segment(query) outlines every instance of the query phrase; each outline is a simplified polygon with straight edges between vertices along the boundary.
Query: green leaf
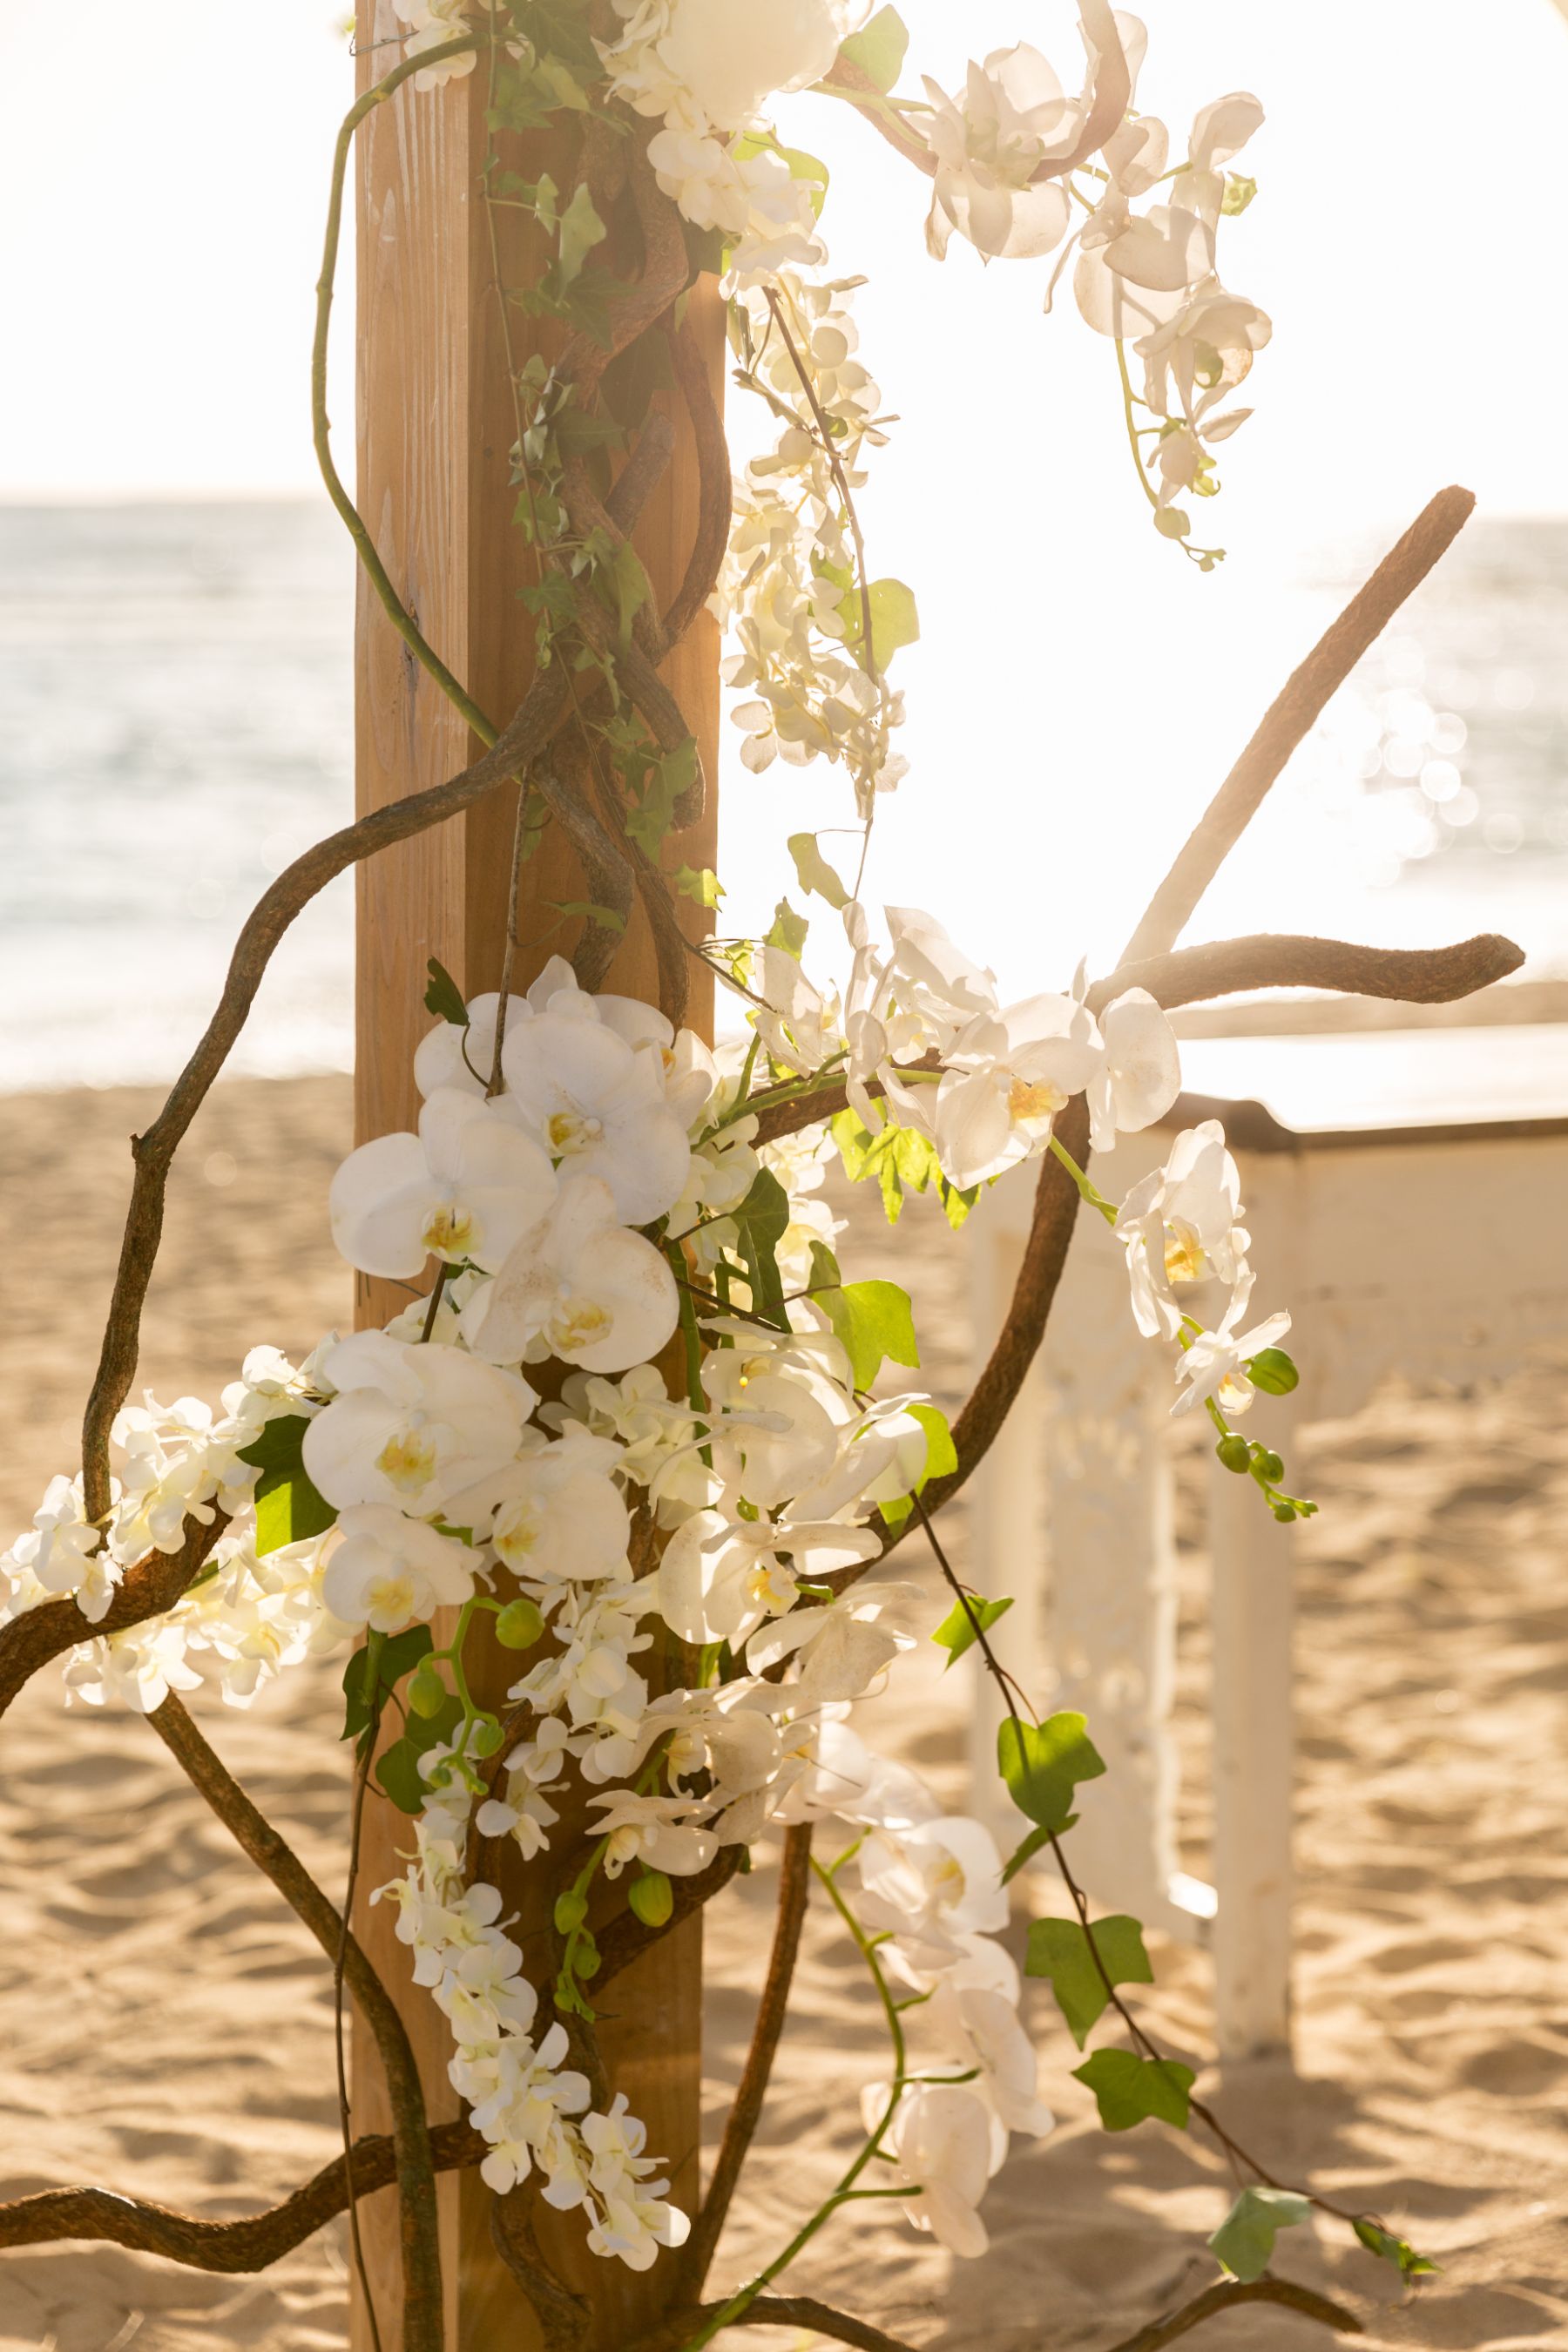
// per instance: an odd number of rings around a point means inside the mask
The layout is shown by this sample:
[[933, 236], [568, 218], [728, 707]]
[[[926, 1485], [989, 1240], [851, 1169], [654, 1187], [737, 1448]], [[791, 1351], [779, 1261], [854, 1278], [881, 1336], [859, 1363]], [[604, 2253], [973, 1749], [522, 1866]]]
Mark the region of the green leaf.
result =
[[950, 1652], [944, 1672], [976, 1643], [976, 1626], [984, 1633], [1015, 1605], [1011, 1598], [990, 1600], [973, 1594], [965, 1602], [958, 1601], [931, 1637], [933, 1642]]
[[1269, 1347], [1249, 1360], [1247, 1370], [1256, 1387], [1267, 1394], [1280, 1395], [1289, 1393], [1297, 1388], [1300, 1377], [1297, 1366], [1286, 1350]]
[[1001, 1884], [1005, 1886], [1038, 1851], [1050, 1843], [1050, 1832], [1037, 1826], [1024, 1839], [1005, 1865], [1001, 1876]]
[[1311, 2209], [1308, 2198], [1288, 2191], [1253, 2186], [1240, 2192], [1221, 2225], [1206, 2242], [1225, 2269], [1243, 2284], [1251, 2284], [1264, 2273], [1272, 2256], [1277, 2234], [1281, 2229], [1299, 2225], [1307, 2220]]
[[689, 865], [681, 865], [671, 877], [678, 892], [698, 905], [710, 909], [717, 909], [725, 892], [714, 871], [710, 868], [696, 869]]
[[861, 30], [842, 42], [838, 55], [859, 68], [881, 93], [890, 92], [898, 82], [909, 45], [909, 31], [894, 7], [889, 5], [881, 7]]
[[420, 1663], [434, 1646], [429, 1626], [417, 1623], [391, 1637], [375, 1636], [354, 1652], [344, 1671], [342, 1683], [346, 1703], [342, 1738], [355, 1738], [373, 1727], [399, 1681]]
[[813, 213], [820, 218], [830, 181], [829, 168], [820, 159], [805, 152], [784, 146], [771, 131], [742, 135], [732, 142], [731, 151], [738, 160], [745, 160], [769, 150], [784, 162], [792, 178], [810, 184]]
[[433, 957], [427, 962], [428, 982], [424, 1000], [426, 1009], [435, 1016], [462, 1027], [468, 1026], [468, 1015], [464, 999], [455, 982], [439, 961]]
[[1153, 1974], [1144, 1946], [1141, 1923], [1126, 1915], [1114, 1915], [1093, 1923], [1093, 1951], [1082, 1923], [1073, 1918], [1046, 1918], [1030, 1924], [1025, 1973], [1049, 1980], [1064, 2018], [1080, 2050], [1110, 1999], [1094, 1956], [1095, 1951], [1112, 1984], [1153, 1982]]
[[781, 1277], [776, 1262], [776, 1251], [791, 1219], [788, 1196], [778, 1178], [769, 1169], [761, 1170], [743, 1202], [731, 1213], [737, 1231], [739, 1250], [745, 1266], [753, 1311], [774, 1322], [780, 1329], [788, 1329]]
[[1172, 2061], [1152, 2061], [1121, 2050], [1102, 2050], [1072, 2072], [1095, 2093], [1102, 2126], [1107, 2131], [1126, 2131], [1148, 2117], [1166, 2121], [1180, 2129], [1186, 2129], [1194, 2070]]
[[[896, 652], [920, 638], [918, 612], [913, 593], [904, 583], [888, 577], [870, 583], [865, 600], [870, 606], [872, 656], [877, 670], [884, 673]], [[858, 588], [849, 590], [837, 607], [846, 630], [846, 643], [854, 650], [860, 646], [864, 625], [863, 600]]]
[[1084, 1715], [1061, 1710], [1037, 1727], [1009, 1716], [998, 1729], [998, 1768], [1017, 1809], [1046, 1830], [1058, 1833], [1068, 1824], [1074, 1790], [1079, 1782], [1101, 1776], [1107, 1769], [1087, 1736]]
[[902, 1366], [918, 1367], [920, 1360], [910, 1297], [898, 1285], [883, 1280], [868, 1280], [818, 1292], [818, 1303], [826, 1310], [835, 1333], [849, 1357], [855, 1388], [868, 1390], [887, 1357]]
[[383, 1790], [401, 1811], [413, 1815], [419, 1812], [430, 1793], [430, 1784], [419, 1772], [419, 1759], [433, 1747], [449, 1740], [463, 1719], [462, 1702], [452, 1693], [442, 1706], [429, 1717], [409, 1714], [402, 1738], [389, 1745], [375, 1763], [374, 1777]]
[[624, 541], [617, 551], [609, 574], [616, 606], [619, 648], [624, 655], [630, 643], [633, 625], [637, 613], [652, 601], [652, 589], [647, 573], [630, 541]]
[[239, 1452], [238, 1459], [262, 1470], [255, 1490], [256, 1547], [258, 1558], [287, 1545], [323, 1533], [336, 1523], [339, 1512], [320, 1495], [302, 1465], [302, 1443], [310, 1417], [288, 1414], [269, 1421], [257, 1442]]
[[809, 920], [795, 913], [786, 898], [779, 901], [776, 907], [773, 924], [764, 938], [764, 944], [779, 949], [799, 961], [809, 932]]
[[1353, 2221], [1354, 2231], [1361, 2243], [1375, 2255], [1393, 2263], [1405, 2278], [1437, 2273], [1439, 2266], [1415, 2252], [1407, 2242], [1388, 2231], [1368, 2217], [1361, 2217]]
[[587, 901], [568, 901], [564, 902], [545, 902], [564, 918], [582, 918], [593, 926], [619, 933], [625, 930], [626, 918], [618, 910]]
[[794, 861], [800, 884], [805, 893], [820, 895], [837, 911], [849, 903], [849, 894], [837, 874], [821, 855], [816, 836], [810, 833], [801, 833], [789, 837], [786, 845]]

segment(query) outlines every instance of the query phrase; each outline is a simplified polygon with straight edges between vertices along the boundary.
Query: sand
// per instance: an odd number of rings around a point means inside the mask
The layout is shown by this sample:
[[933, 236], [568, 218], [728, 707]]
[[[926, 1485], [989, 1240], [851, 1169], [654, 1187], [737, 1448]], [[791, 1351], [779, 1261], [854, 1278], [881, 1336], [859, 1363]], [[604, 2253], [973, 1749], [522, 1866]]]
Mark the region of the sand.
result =
[[[1293, 2232], [1279, 2267], [1350, 2302], [1375, 2348], [1568, 2345], [1568, 2008], [1561, 1988], [1568, 1942], [1568, 1646], [1566, 1357], [1474, 1401], [1390, 1391], [1354, 1419], [1309, 1432], [1302, 1464], [1324, 1511], [1300, 1536], [1298, 2066], [1211, 2067], [1207, 1965], [1159, 1941], [1147, 2014], [1270, 2168], [1349, 2202], [1374, 2204], [1444, 2266], [1417, 2296], [1340, 2238]], [[133, 1717], [64, 1710], [51, 1673], [6, 1720], [0, 1786], [0, 2194], [91, 2181], [223, 2217], [275, 2199], [333, 2154], [330, 1990], [317, 1952]], [[1030, 1989], [1058, 2132], [1016, 2155], [986, 2201], [992, 2253], [958, 2266], [893, 2218], [837, 2222], [801, 2262], [792, 2282], [927, 2345], [994, 2352], [1109, 2346], [1213, 2275], [1202, 2242], [1229, 2201], [1225, 2173], [1203, 2145], [1152, 2126], [1108, 2138], [1087, 2118], [1072, 2047], [1042, 1987]], [[346, 1313], [346, 1283], [324, 1240], [324, 1184], [347, 1130], [347, 1087], [327, 1080], [232, 1084], [211, 1103], [174, 1189], [164, 1271], [147, 1318], [146, 1376], [162, 1393], [216, 1393], [250, 1339], [301, 1347]], [[9, 1099], [0, 1109], [5, 1312], [0, 1332], [1, 1508], [20, 1526], [49, 1472], [75, 1460], [74, 1427], [113, 1262], [130, 1129], [149, 1116], [150, 1097], [108, 1092]], [[0, 2351], [311, 2352], [344, 2342], [346, 2266], [339, 2228], [258, 2279], [214, 2279], [112, 2249], [59, 2245], [0, 2254]], [[728, 2284], [776, 2250], [851, 2146], [857, 2084], [880, 2072], [883, 2046], [858, 1963], [815, 1911], [770, 2114], [715, 2276]], [[329, 1886], [342, 1881], [345, 1782], [331, 1665], [296, 1671], [249, 1713], [200, 1709], [228, 1762]], [[775, 1874], [770, 1861], [711, 1915], [707, 2099], [714, 2137], [743, 2054]], [[918, 1202], [919, 1300], [933, 1387], [955, 1394], [968, 1354], [962, 1252]], [[880, 1727], [957, 1802], [960, 1690], [921, 1665], [882, 1708]], [[1202, 1563], [1190, 1549], [1180, 1728], [1189, 1766], [1184, 1864], [1204, 1863]], [[1235, 2313], [1192, 2339], [1227, 2352], [1286, 2352], [1327, 2338], [1289, 2315]], [[853, 1254], [859, 1271], [885, 1270], [887, 1239], [869, 1217]]]

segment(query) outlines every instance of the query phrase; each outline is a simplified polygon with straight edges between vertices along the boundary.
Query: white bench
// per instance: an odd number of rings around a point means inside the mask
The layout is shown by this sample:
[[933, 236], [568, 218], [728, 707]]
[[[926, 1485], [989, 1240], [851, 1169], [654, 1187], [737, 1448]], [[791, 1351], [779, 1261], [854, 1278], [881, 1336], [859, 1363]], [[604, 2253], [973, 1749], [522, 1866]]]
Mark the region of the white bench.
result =
[[[1291, 1935], [1292, 1529], [1274, 1523], [1255, 1485], [1212, 1462], [1207, 1513], [1212, 1581], [1215, 1884], [1182, 1873], [1175, 1841], [1176, 1759], [1169, 1729], [1176, 1651], [1176, 1595], [1168, 1416], [1173, 1391], [1169, 1349], [1140, 1338], [1130, 1318], [1122, 1251], [1097, 1216], [1082, 1212], [1041, 1358], [977, 1482], [973, 1581], [989, 1595], [1012, 1594], [1007, 1654], [1037, 1705], [1081, 1709], [1110, 1770], [1085, 1789], [1071, 1846], [1077, 1872], [1097, 1902], [1214, 1950], [1218, 2049], [1226, 2058], [1289, 2048]], [[1095, 1179], [1116, 1200], [1163, 1159], [1173, 1129], [1219, 1116], [1239, 1163], [1259, 1316], [1288, 1306], [1302, 1385], [1290, 1399], [1260, 1399], [1246, 1423], [1299, 1470], [1295, 1433], [1304, 1421], [1354, 1412], [1388, 1372], [1466, 1384], [1507, 1374], [1536, 1342], [1568, 1332], [1568, 1025], [1554, 1024], [1187, 1041], [1183, 1054], [1189, 1092], [1160, 1128], [1095, 1161]], [[975, 1215], [979, 1361], [1004, 1318], [1029, 1220], [1036, 1171], [1004, 1178]], [[982, 1677], [973, 1706], [975, 1803], [993, 1801], [995, 1707]]]

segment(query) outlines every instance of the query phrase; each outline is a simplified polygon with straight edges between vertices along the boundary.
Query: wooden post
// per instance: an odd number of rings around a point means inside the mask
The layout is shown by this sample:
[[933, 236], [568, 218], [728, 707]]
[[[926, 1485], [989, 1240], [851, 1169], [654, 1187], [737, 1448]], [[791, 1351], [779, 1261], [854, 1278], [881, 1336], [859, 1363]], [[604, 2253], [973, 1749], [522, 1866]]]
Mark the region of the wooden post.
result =
[[[496, 723], [510, 717], [530, 681], [533, 620], [518, 593], [534, 576], [509, 478], [515, 431], [481, 171], [489, 145], [484, 62], [471, 76], [428, 93], [406, 86], [363, 125], [358, 152], [359, 508], [424, 634]], [[422, 1003], [426, 958], [437, 955], [468, 995], [498, 985], [517, 793], [510, 787], [461, 817], [358, 869], [356, 1128], [360, 1139], [413, 1126], [418, 1107], [410, 1063], [429, 1021]], [[612, 2081], [648, 2126], [648, 2147], [670, 2164], [677, 2202], [691, 2210], [698, 2185], [701, 1926], [694, 1919], [619, 1979], [602, 2044]], [[406, 652], [362, 582], [356, 636], [356, 803], [363, 813], [455, 773], [478, 750], [459, 716]], [[489, 2196], [472, 2172], [447, 2178], [440, 2190], [448, 2352], [530, 2352], [539, 2340], [524, 2299], [489, 2241]], [[368, 1908], [368, 1892], [401, 1871], [406, 1821], [374, 1798], [367, 1805], [356, 1928], [400, 2001], [422, 2063], [433, 2121], [458, 2113], [447, 2079], [448, 2029], [426, 1992], [412, 1987], [389, 1905]], [[661, 2307], [674, 2265], [663, 2261], [643, 2277], [585, 2253], [582, 2217], [541, 2210], [541, 2234], [553, 2265], [595, 2300], [594, 2352], [625, 2345]], [[668, 845], [668, 863], [714, 864], [718, 630], [703, 614], [663, 672], [695, 731], [710, 784], [702, 822]], [[660, 599], [671, 594], [693, 541], [697, 500], [695, 457], [677, 395], [658, 395], [678, 430], [677, 453], [637, 532], [637, 547]], [[575, 936], [545, 905], [590, 897], [568, 851], [552, 834], [524, 869], [520, 988]], [[395, 2213], [389, 2191], [362, 2209], [384, 2352], [399, 2343]], [[653, 945], [639, 912], [632, 919], [605, 985], [657, 1002]], [[395, 62], [402, 26], [386, 0], [361, 15], [361, 88]], [[385, 2129], [387, 2114], [374, 2047], [356, 2036], [353, 2098], [356, 2130]], [[715, 283], [700, 280], [688, 307], [719, 396], [724, 331]], [[540, 260], [514, 213], [503, 215], [501, 278], [521, 284]], [[357, 1319], [379, 1324], [402, 1301], [386, 1285], [362, 1284]], [[690, 1024], [711, 1030], [711, 996], [693, 959]], [[517, 363], [540, 344], [534, 326], [514, 310], [510, 326]], [[519, 1670], [498, 1651], [488, 1675], [492, 1698]], [[527, 1927], [541, 1895], [521, 1885], [509, 1891]], [[354, 2352], [370, 2352], [371, 2332], [355, 2292]]]

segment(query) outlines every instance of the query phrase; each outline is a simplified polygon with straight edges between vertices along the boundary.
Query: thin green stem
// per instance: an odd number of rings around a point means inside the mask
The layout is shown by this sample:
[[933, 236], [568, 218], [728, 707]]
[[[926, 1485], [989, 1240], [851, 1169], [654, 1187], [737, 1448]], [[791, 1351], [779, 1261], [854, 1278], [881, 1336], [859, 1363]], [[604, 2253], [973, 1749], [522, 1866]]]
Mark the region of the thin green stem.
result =
[[312, 437], [317, 460], [329, 497], [354, 541], [363, 567], [395, 630], [488, 749], [495, 743], [499, 731], [426, 639], [389, 576], [367, 528], [340, 477], [331, 454], [327, 399], [328, 348], [348, 167], [359, 125], [417, 71], [449, 58], [477, 51], [490, 37], [476, 31], [404, 60], [357, 100], [342, 123], [335, 148], [321, 271], [318, 281], [311, 367]]
[[1122, 392], [1123, 405], [1129, 442], [1139, 479], [1150, 506], [1157, 511], [1159, 504], [1158, 497], [1150, 481], [1139, 446], [1138, 432], [1133, 415], [1134, 398], [1122, 340], [1116, 338], [1115, 348]]
[[1085, 1202], [1096, 1210], [1113, 1226], [1120, 1213], [1118, 1207], [1101, 1193], [1086, 1172], [1053, 1133], [1048, 1139], [1050, 1150], [1072, 1179]]

